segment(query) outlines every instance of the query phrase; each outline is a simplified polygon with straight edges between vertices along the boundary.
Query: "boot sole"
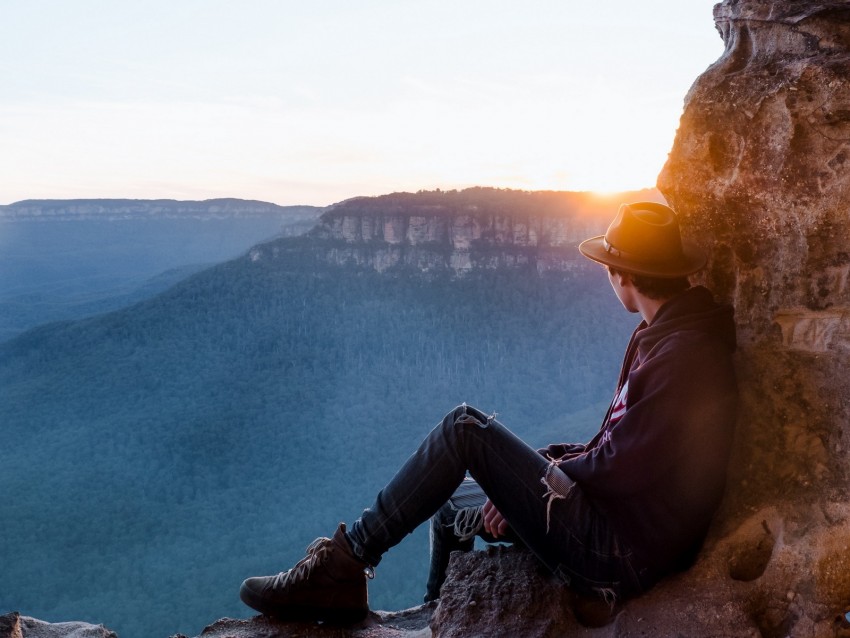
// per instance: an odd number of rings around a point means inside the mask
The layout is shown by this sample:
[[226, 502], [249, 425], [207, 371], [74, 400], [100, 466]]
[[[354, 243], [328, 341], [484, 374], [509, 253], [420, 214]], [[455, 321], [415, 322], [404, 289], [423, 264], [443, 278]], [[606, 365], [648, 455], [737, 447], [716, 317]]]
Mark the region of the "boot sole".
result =
[[369, 609], [333, 609], [314, 607], [297, 607], [271, 613], [270, 615], [276, 619], [284, 621], [321, 621], [329, 624], [338, 625], [348, 625], [357, 623], [363, 621], [369, 613]]
[[240, 598], [246, 605], [263, 614], [280, 620], [291, 621], [320, 621], [335, 624], [352, 624], [364, 620], [369, 612], [369, 608], [341, 608], [299, 605], [285, 606], [278, 606], [256, 597], [250, 589], [244, 588], [240, 591]]

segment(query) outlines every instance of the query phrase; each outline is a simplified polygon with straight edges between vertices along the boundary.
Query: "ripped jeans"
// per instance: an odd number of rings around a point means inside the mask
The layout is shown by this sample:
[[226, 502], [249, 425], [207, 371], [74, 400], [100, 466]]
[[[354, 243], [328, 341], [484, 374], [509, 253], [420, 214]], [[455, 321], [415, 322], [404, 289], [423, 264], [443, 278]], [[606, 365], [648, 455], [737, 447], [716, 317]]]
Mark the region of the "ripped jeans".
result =
[[[587, 501], [582, 492], [557, 466], [521, 440], [495, 419], [474, 408], [462, 405], [451, 412], [429, 433], [418, 449], [379, 493], [373, 506], [351, 525], [348, 536], [355, 553], [372, 566], [378, 565], [383, 553], [398, 543], [419, 525], [442, 510], [460, 486], [462, 492], [470, 488], [464, 481], [467, 471], [508, 522], [514, 537], [524, 543], [548, 569], [564, 582], [581, 593], [602, 595], [607, 599], [636, 594], [648, 588], [655, 580], [650, 571], [637, 564], [633, 554]], [[437, 573], [429, 578], [428, 598], [437, 596], [451, 547], [437, 549]], [[449, 539], [455, 528], [453, 520], [451, 533], [434, 541]], [[464, 544], [456, 549], [470, 549], [468, 537]]]

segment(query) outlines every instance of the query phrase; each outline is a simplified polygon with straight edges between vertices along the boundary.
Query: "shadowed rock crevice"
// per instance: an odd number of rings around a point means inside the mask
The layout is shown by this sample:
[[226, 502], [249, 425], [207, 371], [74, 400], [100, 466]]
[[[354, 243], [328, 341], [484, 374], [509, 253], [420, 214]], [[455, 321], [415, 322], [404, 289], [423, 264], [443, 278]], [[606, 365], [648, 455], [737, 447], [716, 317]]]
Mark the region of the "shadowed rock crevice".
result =
[[756, 533], [734, 548], [729, 561], [729, 576], [734, 580], [745, 582], [754, 581], [763, 575], [773, 554], [775, 539], [766, 521], [762, 521], [763, 533]]

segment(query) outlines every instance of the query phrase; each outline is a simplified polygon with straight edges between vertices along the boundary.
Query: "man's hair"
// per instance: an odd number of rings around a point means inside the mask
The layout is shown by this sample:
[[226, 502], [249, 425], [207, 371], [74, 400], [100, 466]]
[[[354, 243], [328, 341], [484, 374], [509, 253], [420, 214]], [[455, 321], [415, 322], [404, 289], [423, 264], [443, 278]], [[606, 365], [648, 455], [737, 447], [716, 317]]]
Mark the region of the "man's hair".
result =
[[609, 266], [608, 271], [615, 275], [628, 273], [636, 289], [643, 295], [651, 299], [667, 299], [677, 295], [691, 287], [687, 277], [663, 278], [640, 275], [617, 269]]

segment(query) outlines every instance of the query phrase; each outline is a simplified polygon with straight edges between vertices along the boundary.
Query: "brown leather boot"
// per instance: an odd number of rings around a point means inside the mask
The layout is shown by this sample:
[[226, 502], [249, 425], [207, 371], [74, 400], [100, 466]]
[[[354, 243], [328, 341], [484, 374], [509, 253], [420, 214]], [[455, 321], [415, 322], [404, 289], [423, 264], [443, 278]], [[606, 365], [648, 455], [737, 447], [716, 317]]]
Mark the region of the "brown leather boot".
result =
[[275, 576], [249, 578], [243, 582], [239, 595], [245, 604], [264, 614], [286, 620], [318, 620], [341, 623], [352, 623], [364, 619], [368, 613], [367, 570], [371, 578], [371, 567], [354, 555], [345, 536], [345, 524], [341, 522], [333, 538], [317, 538], [307, 549], [307, 555], [292, 568]]

